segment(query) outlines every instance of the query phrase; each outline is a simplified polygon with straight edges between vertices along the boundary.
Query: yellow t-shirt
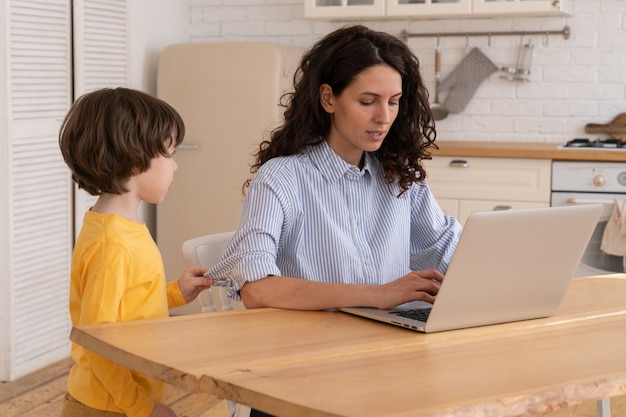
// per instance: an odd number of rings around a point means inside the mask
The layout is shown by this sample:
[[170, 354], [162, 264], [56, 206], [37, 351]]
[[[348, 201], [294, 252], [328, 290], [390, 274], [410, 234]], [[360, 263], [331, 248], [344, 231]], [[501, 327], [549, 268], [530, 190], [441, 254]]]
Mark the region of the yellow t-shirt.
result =
[[[176, 282], [166, 283], [161, 255], [146, 226], [132, 222], [117, 215], [102, 214], [89, 211], [85, 214], [82, 228], [73, 252], [71, 272], [69, 307], [73, 326], [167, 317], [169, 308], [184, 305], [185, 301]], [[164, 389], [163, 383], [118, 365], [73, 343], [72, 356], [75, 363], [70, 372], [68, 383], [68, 392], [79, 401], [93, 408], [140, 417], [148, 416], [152, 412], [155, 402], [161, 402]]]

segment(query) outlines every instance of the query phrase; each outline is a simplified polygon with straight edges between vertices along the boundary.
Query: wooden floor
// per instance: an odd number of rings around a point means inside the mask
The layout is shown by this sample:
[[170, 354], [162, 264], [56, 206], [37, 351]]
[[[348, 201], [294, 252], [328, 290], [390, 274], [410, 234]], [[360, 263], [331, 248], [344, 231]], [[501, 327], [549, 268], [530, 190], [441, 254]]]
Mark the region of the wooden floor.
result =
[[[69, 358], [13, 382], [0, 384], [0, 417], [58, 417], [61, 409], [64, 395], [66, 391], [67, 375], [73, 362]], [[168, 385], [166, 389], [166, 397], [165, 401], [176, 413], [177, 417], [227, 417], [228, 413], [225, 402], [213, 396], [206, 394], [193, 394], [179, 388]]]
[[[66, 359], [39, 371], [10, 383], [0, 383], [0, 417], [57, 417], [60, 411], [66, 386], [68, 372], [72, 364], [71, 359]], [[176, 413], [178, 417], [228, 417], [226, 402], [206, 394], [190, 394], [181, 389], [168, 385], [166, 391], [166, 402]], [[534, 415], [530, 417], [596, 417], [596, 401], [570, 407], [553, 413], [541, 415]], [[626, 396], [622, 396], [611, 399], [611, 417], [626, 417]]]

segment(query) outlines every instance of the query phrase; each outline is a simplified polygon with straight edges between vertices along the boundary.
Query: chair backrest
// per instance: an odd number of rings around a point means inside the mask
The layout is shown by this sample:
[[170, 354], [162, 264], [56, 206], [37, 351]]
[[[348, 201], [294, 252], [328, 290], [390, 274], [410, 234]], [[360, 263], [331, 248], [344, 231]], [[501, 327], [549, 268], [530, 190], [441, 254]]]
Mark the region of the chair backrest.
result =
[[[183, 258], [187, 266], [201, 266], [209, 269], [220, 260], [226, 243], [235, 232], [224, 232], [199, 237], [185, 241], [182, 246]], [[226, 294], [226, 289], [222, 287], [216, 287], [203, 291], [198, 297], [202, 308], [202, 312], [212, 312], [217, 311], [218, 307], [215, 302], [213, 295], [213, 291], [217, 290], [221, 303], [221, 310], [232, 310], [235, 308], [231, 301]]]

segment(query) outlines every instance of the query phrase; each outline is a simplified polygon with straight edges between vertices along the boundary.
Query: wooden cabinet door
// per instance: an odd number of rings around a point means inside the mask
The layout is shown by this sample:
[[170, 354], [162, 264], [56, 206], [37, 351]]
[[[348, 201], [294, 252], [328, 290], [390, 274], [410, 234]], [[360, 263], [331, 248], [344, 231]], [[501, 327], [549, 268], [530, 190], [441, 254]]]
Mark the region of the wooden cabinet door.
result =
[[437, 198], [448, 198], [478, 200], [500, 200], [548, 202], [550, 197], [550, 183], [551, 161], [546, 159], [464, 157], [449, 157], [437, 156], [430, 160], [425, 162], [428, 175], [428, 184]]

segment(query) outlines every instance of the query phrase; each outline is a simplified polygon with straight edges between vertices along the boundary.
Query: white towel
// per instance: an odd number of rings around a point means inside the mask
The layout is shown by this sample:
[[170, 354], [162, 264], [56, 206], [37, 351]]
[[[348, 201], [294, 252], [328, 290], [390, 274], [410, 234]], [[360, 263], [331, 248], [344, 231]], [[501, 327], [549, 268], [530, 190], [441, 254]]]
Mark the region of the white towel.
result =
[[626, 200], [615, 200], [613, 210], [611, 216], [608, 221], [604, 232], [601, 244], [601, 250], [608, 254], [618, 256], [626, 256]]

